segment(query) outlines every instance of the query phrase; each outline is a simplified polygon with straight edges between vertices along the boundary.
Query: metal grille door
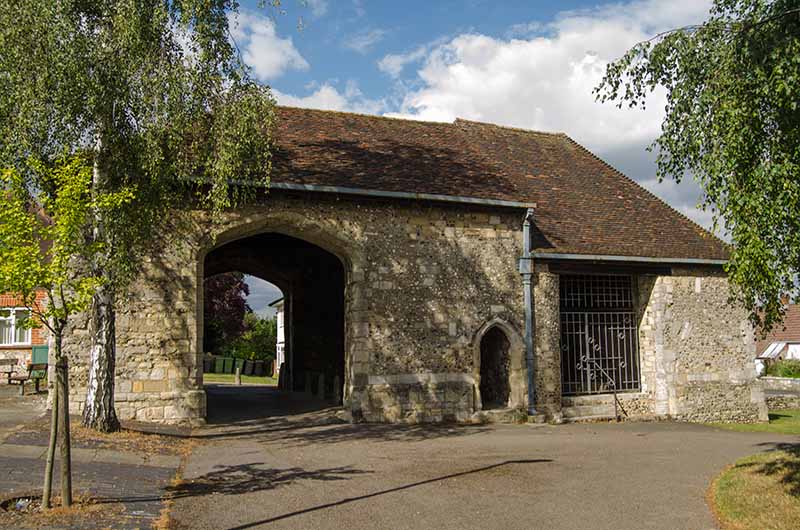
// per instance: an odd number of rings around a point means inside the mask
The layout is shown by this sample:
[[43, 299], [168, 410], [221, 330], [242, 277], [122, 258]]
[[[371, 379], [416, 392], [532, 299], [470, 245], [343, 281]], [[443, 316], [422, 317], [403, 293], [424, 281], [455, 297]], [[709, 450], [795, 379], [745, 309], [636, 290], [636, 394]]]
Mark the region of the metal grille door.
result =
[[562, 394], [569, 395], [604, 393], [614, 391], [636, 391], [640, 389], [638, 342], [638, 328], [634, 310], [632, 280], [631, 276], [613, 275], [560, 275], [560, 288]]

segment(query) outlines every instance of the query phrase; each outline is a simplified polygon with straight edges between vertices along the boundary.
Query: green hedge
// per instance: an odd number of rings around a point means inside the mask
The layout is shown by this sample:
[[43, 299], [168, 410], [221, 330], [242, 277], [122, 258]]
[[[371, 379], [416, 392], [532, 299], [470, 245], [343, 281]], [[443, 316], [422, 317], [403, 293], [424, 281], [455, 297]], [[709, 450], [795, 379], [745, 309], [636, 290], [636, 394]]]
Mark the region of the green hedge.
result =
[[800, 360], [791, 359], [791, 360], [784, 359], [770, 364], [766, 370], [766, 375], [777, 377], [800, 378]]

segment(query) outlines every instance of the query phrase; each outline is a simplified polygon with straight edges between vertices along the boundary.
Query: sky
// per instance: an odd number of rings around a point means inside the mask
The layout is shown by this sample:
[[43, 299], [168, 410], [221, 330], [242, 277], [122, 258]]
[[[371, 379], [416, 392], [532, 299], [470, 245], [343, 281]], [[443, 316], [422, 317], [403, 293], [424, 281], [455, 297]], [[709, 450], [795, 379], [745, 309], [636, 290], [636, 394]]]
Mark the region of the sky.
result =
[[249, 294], [246, 299], [247, 303], [254, 312], [263, 318], [273, 318], [276, 312], [274, 308], [270, 307], [269, 304], [283, 297], [283, 294], [278, 287], [260, 278], [248, 275], [245, 275], [244, 279], [249, 289]]
[[[660, 90], [651, 96], [645, 109], [620, 109], [612, 103], [597, 103], [591, 90], [600, 82], [606, 66], [633, 45], [663, 31], [705, 20], [710, 6], [709, 0], [636, 0], [627, 2], [514, 0], [373, 0], [283, 0], [281, 13], [259, 9], [255, 0], [244, 0], [240, 15], [232, 21], [232, 35], [254, 77], [271, 88], [279, 104], [426, 120], [452, 122], [456, 117], [536, 130], [564, 132], [702, 226], [711, 228], [711, 214], [698, 208], [699, 189], [692, 180], [656, 182], [654, 155], [646, 150], [659, 133], [666, 97]], [[253, 280], [252, 297], [271, 301], [280, 295]], [[250, 303], [258, 312], [264, 307]]]

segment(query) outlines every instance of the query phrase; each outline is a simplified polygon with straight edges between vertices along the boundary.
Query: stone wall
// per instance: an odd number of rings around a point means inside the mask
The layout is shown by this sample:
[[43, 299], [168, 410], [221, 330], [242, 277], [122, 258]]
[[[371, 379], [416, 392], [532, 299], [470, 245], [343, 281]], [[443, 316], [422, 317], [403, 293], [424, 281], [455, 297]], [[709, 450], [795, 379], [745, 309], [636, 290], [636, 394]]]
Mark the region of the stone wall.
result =
[[764, 390], [768, 392], [792, 394], [796, 394], [800, 395], [800, 378], [777, 377], [769, 376], [765, 376], [760, 378]]
[[[521, 251], [521, 224], [525, 212], [517, 209], [498, 209], [411, 201], [355, 200], [327, 195], [312, 196], [273, 192], [261, 204], [225, 214], [221, 224], [213, 227], [203, 213], [177, 214], [163, 250], [150, 258], [140, 279], [133, 284], [130, 295], [118, 303], [117, 407], [121, 418], [169, 422], [200, 422], [206, 413], [201, 380], [202, 286], [204, 256], [211, 250], [229, 242], [260, 233], [276, 232], [308, 241], [340, 257], [345, 269], [344, 407], [355, 415], [374, 421], [460, 419], [474, 412], [474, 347], [488, 321], [501, 321], [511, 330], [524, 330], [521, 283], [516, 267]], [[85, 398], [88, 333], [86, 319], [75, 319], [65, 345], [72, 358], [73, 385], [72, 406], [78, 413]], [[443, 373], [454, 380], [408, 384], [376, 382], [369, 377], [426, 377]], [[512, 396], [524, 395], [525, 376], [512, 366]], [[521, 352], [510, 352], [521, 360]]]
[[638, 286], [641, 311], [640, 330], [640, 348], [642, 393], [628, 398], [636, 409], [659, 416], [690, 421], [763, 421], [767, 418], [763, 391], [757, 380], [753, 362], [755, 351], [754, 335], [744, 310], [729, 303], [729, 285], [723, 273], [713, 269], [695, 269], [673, 268], [671, 276], [639, 276]]
[[373, 422], [396, 422], [411, 423], [452, 421], [463, 422], [470, 418], [475, 408], [474, 398], [475, 382], [469, 374], [406, 374], [394, 376], [370, 376], [368, 388], [361, 412], [361, 419]]
[[546, 265], [539, 264], [535, 266], [534, 282], [534, 313], [536, 329], [535, 338], [535, 364], [534, 369], [535, 389], [535, 406], [538, 413], [543, 413], [550, 419], [559, 420], [561, 411], [561, 357], [560, 334], [559, 291], [559, 276], [550, 272]]
[[760, 378], [766, 396], [766, 400], [769, 410], [779, 410], [793, 408], [800, 408], [800, 379], [796, 378], [789, 378], [768, 376]]
[[[206, 254], [228, 243], [263, 233], [277, 233], [307, 241], [337, 256], [343, 265], [345, 278], [343, 406], [355, 420], [402, 422], [465, 420], [482, 407], [480, 392], [480, 340], [494, 326], [509, 338], [510, 407], [524, 409], [527, 405], [522, 284], [516, 265], [521, 252], [522, 210], [451, 204], [274, 192], [256, 205], [224, 214], [219, 225], [212, 225], [203, 212], [176, 213], [162, 250], [150, 257], [141, 276], [118, 306], [117, 408], [121, 418], [165, 422], [202, 422], [207, 408], [202, 383], [202, 284]], [[662, 416], [685, 420], [755, 421], [766, 418], [764, 399], [753, 368], [754, 337], [743, 311], [728, 304], [727, 281], [720, 271], [705, 269], [673, 269], [671, 276], [638, 275], [636, 281], [640, 323], [641, 392], [623, 395], [627, 410], [637, 416]], [[561, 412], [559, 277], [545, 262], [537, 262], [534, 276], [536, 409], [558, 422]], [[78, 413], [85, 397], [89, 335], [85, 319], [76, 318], [64, 344], [72, 359], [73, 408]]]
[[774, 394], [766, 394], [766, 402], [767, 406], [770, 411], [776, 411], [788, 409], [800, 409], [800, 395]]

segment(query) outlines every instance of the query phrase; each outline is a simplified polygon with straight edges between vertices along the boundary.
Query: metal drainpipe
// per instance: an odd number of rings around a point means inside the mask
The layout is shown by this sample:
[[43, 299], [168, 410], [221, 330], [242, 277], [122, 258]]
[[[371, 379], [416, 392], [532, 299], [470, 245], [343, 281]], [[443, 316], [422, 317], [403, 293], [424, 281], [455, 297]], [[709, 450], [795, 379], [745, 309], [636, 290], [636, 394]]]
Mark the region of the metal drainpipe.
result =
[[522, 277], [525, 312], [525, 340], [528, 381], [528, 416], [536, 415], [535, 405], [534, 346], [535, 320], [533, 307], [534, 299], [532, 288], [532, 280], [533, 268], [531, 246], [531, 226], [534, 214], [534, 208], [528, 208], [523, 224], [523, 254], [519, 261], [519, 271]]

